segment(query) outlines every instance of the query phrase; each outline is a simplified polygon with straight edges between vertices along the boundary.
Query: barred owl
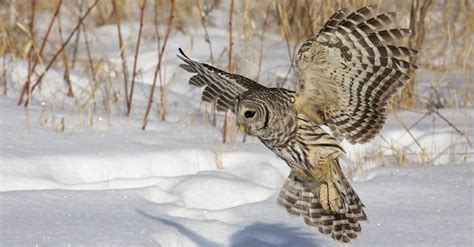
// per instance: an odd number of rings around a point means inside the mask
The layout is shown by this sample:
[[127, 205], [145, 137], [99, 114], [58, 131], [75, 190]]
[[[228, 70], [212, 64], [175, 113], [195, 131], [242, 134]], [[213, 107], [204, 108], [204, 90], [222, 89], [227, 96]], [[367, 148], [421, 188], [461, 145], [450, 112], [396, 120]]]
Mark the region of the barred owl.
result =
[[294, 64], [297, 80], [296, 91], [279, 88], [269, 88], [241, 75], [231, 74], [204, 63], [196, 62], [185, 55], [181, 49], [179, 57], [184, 63], [179, 66], [194, 75], [188, 80], [191, 85], [204, 88], [202, 95], [202, 101], [215, 103], [218, 110], [226, 111], [231, 110], [236, 116], [237, 124], [249, 135], [257, 137], [262, 143], [288, 164], [291, 171], [279, 194], [278, 201], [290, 214], [302, 216], [307, 225], [316, 227], [321, 233], [329, 235], [334, 239], [343, 242], [348, 242], [356, 238], [361, 229], [360, 221], [367, 220], [363, 204], [343, 173], [340, 162], [345, 153], [337, 138], [321, 129], [321, 125], [326, 125], [351, 143], [363, 143], [372, 139], [381, 129], [386, 119], [386, 107], [388, 102], [408, 78], [406, 71], [417, 66], [400, 58], [414, 56], [417, 52], [410, 48], [391, 45], [391, 42], [410, 35], [410, 30], [390, 27], [395, 23], [396, 13], [387, 13], [375, 15], [376, 6], [368, 6], [351, 13], [346, 9], [339, 10], [330, 18], [317, 34], [303, 43], [297, 54]]

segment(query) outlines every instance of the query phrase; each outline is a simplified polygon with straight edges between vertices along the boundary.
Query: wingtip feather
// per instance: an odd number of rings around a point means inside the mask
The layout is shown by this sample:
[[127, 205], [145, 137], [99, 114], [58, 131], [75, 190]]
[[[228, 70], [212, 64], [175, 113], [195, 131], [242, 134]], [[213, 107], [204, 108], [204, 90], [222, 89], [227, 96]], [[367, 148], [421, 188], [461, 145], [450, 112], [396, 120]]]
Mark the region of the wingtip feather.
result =
[[189, 60], [191, 60], [184, 52], [181, 48], [178, 48], [178, 50], [180, 54], [177, 54], [177, 57], [184, 61]]

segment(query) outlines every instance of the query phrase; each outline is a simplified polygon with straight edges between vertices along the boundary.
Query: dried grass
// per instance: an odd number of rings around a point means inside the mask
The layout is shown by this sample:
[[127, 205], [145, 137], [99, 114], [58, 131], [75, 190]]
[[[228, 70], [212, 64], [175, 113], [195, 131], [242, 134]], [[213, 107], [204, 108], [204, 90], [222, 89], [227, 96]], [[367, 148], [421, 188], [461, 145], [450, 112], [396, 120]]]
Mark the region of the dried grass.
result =
[[[281, 42], [287, 45], [288, 59], [292, 60], [298, 47], [304, 40], [317, 32], [320, 26], [338, 9], [345, 7], [355, 9], [375, 2], [366, 0], [316, 0], [312, 1], [302, 0], [257, 1], [245, 0], [214, 1], [160, 0], [137, 1], [131, 0], [108, 0], [98, 1], [96, 6], [92, 7], [88, 17], [82, 20], [88, 10], [95, 2], [91, 0], [75, 1], [55, 1], [36, 0], [33, 9], [31, 2], [9, 0], [0, 2], [0, 53], [1, 57], [0, 78], [1, 94], [20, 94], [19, 103], [28, 102], [36, 86], [40, 86], [41, 79], [53, 66], [64, 74], [64, 95], [56, 95], [52, 104], [43, 105], [40, 121], [42, 125], [52, 124], [54, 129], [62, 132], [67, 129], [69, 121], [63, 117], [56, 118], [56, 100], [68, 100], [80, 114], [86, 114], [86, 125], [92, 126], [98, 106], [107, 113], [110, 129], [115, 115], [121, 115], [131, 111], [134, 82], [139, 73], [136, 68], [140, 39], [156, 39], [160, 51], [160, 62], [164, 47], [157, 25], [170, 26], [170, 10], [173, 5], [177, 6], [173, 12], [171, 33], [178, 32], [185, 33], [193, 29], [202, 28], [205, 34], [204, 38], [208, 45], [210, 64], [224, 65], [227, 60], [227, 70], [239, 73], [247, 71], [248, 63], [257, 68], [254, 75], [245, 74], [259, 80], [264, 60], [264, 46], [268, 32], [281, 33]], [[415, 110], [436, 115], [466, 140], [466, 152], [460, 156], [466, 157], [472, 148], [467, 131], [453, 124], [439, 113], [439, 109], [444, 107], [459, 108], [472, 107], [474, 91], [472, 84], [473, 66], [472, 54], [474, 13], [474, 5], [469, 1], [406, 0], [376, 1], [381, 11], [397, 11], [399, 26], [410, 26], [417, 31], [406, 43], [420, 50], [419, 56], [415, 58], [421, 72], [429, 72], [439, 76], [428, 80], [430, 87], [421, 91], [417, 86], [418, 81], [427, 79], [411, 71], [412, 80], [407, 90], [396, 102], [393, 109]], [[111, 64], [107, 59], [93, 56], [99, 49], [92, 41], [93, 29], [105, 25], [117, 26], [119, 45], [116, 50], [120, 57], [120, 64]], [[219, 51], [215, 50], [208, 28], [217, 24], [210, 22], [215, 11], [223, 11], [228, 19], [224, 21], [229, 27], [229, 41], [225, 50]], [[141, 128], [145, 129], [151, 107], [158, 106], [157, 118], [165, 121], [167, 112], [167, 85], [158, 64], [154, 81], [159, 81], [160, 88], [159, 103], [152, 105], [154, 95], [152, 91]], [[361, 163], [370, 157], [383, 164], [387, 162], [381, 153], [388, 148], [394, 152], [398, 164], [404, 165], [414, 154], [387, 143], [381, 150], [360, 156]], [[122, 24], [127, 22], [140, 23], [156, 30], [138, 36], [135, 44], [128, 44], [121, 35]], [[30, 70], [25, 81], [12, 83], [7, 72], [19, 60], [28, 61]], [[88, 88], [72, 89], [70, 74], [72, 69], [79, 69], [88, 74], [90, 81]], [[224, 116], [223, 140], [230, 145], [235, 141], [237, 131], [234, 125], [226, 123], [233, 120]], [[425, 163], [432, 163], [440, 154], [428, 154], [414, 136], [410, 135], [419, 148]], [[51, 21], [46, 31], [38, 29], [32, 21], [32, 16]], [[213, 108], [207, 116], [213, 126], [220, 126], [222, 117]], [[126, 54], [135, 54], [133, 74], [128, 75], [128, 65], [125, 58]], [[288, 67], [288, 73], [278, 86], [294, 87], [293, 83], [289, 80], [292, 70]], [[449, 76], [460, 71], [464, 74], [464, 81], [460, 84]], [[412, 126], [405, 126], [403, 119], [397, 119], [409, 135]], [[232, 43], [239, 45], [239, 54], [233, 54]], [[79, 50], [81, 39], [86, 43], [85, 50]], [[450, 95], [443, 95], [441, 88], [448, 88]], [[48, 37], [50, 32], [56, 37], [54, 33], [59, 33], [60, 38]], [[362, 169], [356, 165], [356, 172]]]

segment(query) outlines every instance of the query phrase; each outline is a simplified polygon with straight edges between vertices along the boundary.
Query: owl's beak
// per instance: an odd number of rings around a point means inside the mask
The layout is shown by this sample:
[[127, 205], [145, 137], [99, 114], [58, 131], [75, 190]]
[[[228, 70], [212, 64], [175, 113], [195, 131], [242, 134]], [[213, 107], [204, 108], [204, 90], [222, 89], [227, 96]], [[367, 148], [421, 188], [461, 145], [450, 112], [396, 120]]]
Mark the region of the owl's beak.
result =
[[245, 128], [244, 124], [240, 124], [239, 129], [242, 133], [245, 133]]

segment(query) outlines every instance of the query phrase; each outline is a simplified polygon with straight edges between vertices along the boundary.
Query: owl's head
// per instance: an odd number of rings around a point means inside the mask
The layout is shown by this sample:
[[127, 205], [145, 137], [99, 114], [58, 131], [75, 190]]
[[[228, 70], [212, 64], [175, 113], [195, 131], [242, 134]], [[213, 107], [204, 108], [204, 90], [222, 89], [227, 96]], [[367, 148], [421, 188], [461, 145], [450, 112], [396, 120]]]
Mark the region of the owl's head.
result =
[[257, 101], [253, 100], [247, 100], [243, 99], [238, 102], [236, 112], [237, 119], [237, 123], [241, 129], [248, 135], [257, 136], [265, 131], [265, 128], [268, 127], [270, 114], [269, 109], [265, 106], [264, 102]]
[[288, 101], [281, 100], [269, 91], [270, 90], [263, 91], [249, 92], [237, 97], [237, 101], [235, 105], [236, 109], [235, 110], [237, 123], [241, 129], [248, 135], [255, 136], [265, 139], [273, 138], [284, 130], [288, 130], [295, 122], [295, 113], [290, 102]]

